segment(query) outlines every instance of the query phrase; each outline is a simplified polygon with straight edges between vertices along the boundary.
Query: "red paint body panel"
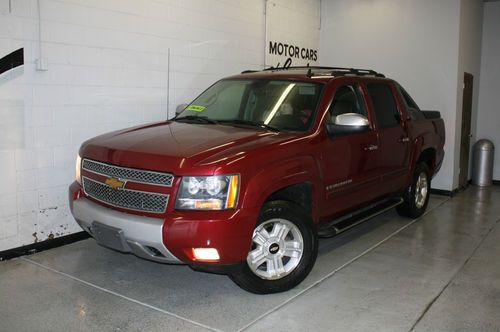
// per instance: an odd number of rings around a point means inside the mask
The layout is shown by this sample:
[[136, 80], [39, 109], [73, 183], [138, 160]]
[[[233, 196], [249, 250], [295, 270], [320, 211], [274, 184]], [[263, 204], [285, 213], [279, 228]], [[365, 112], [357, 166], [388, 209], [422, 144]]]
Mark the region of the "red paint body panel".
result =
[[223, 211], [212, 213], [207, 213], [203, 211], [193, 212], [180, 211], [170, 214], [165, 220], [163, 231], [163, 238], [164, 242], [175, 256], [183, 261], [188, 262], [193, 258], [189, 255], [192, 248], [197, 248], [212, 247], [217, 249], [221, 258], [221, 262], [227, 263], [237, 263], [245, 260], [251, 244], [252, 235], [256, 217], [260, 211], [259, 207], [250, 209], [242, 209]]
[[[125, 188], [170, 194], [169, 202], [165, 214], [137, 212], [100, 204], [119, 211], [164, 219], [163, 240], [166, 247], [183, 262], [192, 263], [191, 247], [213, 247], [218, 249], [221, 258], [219, 263], [237, 263], [245, 260], [251, 244], [252, 233], [262, 205], [271, 194], [293, 184], [306, 183], [312, 187], [312, 220], [317, 223], [330, 220], [387, 195], [398, 195], [409, 183], [413, 170], [422, 151], [429, 149], [435, 150], [432, 170], [433, 175], [439, 170], [444, 154], [444, 125], [441, 119], [411, 121], [402, 98], [392, 80], [382, 78], [325, 76], [309, 78], [302, 72], [277, 71], [253, 73], [235, 76], [231, 79], [272, 79], [320, 82], [325, 84], [314, 123], [308, 133], [274, 132], [262, 129], [213, 124], [193, 124], [169, 121], [112, 132], [86, 141], [80, 149], [80, 157], [124, 167], [136, 168], [172, 173], [175, 178], [171, 188], [128, 182]], [[175, 199], [183, 176], [205, 176], [206, 175], [240, 174], [238, 203], [235, 209], [223, 211], [175, 211]], [[338, 87], [347, 83], [359, 84], [366, 102], [370, 127], [370, 131], [341, 137], [330, 137], [326, 130], [326, 114]], [[364, 84], [374, 81], [388, 83], [393, 90], [402, 120], [400, 127], [378, 130], [374, 120], [373, 109]], [[81, 186], [75, 182], [70, 186], [70, 202], [84, 195]], [[104, 183], [107, 178], [83, 170], [82, 175]], [[366, 149], [372, 145], [380, 146], [373, 152]], [[408, 136], [408, 143], [399, 141]]]

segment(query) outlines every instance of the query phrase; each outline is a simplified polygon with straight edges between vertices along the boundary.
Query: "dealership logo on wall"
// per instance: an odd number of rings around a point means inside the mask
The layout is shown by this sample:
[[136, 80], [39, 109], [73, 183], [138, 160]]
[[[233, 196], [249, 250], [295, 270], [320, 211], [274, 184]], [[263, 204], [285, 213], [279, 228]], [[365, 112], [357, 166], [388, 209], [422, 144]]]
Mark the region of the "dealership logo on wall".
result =
[[5, 56], [0, 59], [0, 75], [24, 64], [24, 61], [23, 48], [21, 48]]
[[315, 49], [308, 48], [286, 43], [281, 42], [269, 41], [268, 48], [268, 54], [275, 56], [282, 56], [286, 58], [297, 59], [307, 61], [311, 61], [315, 62], [318, 58], [318, 51]]
[[24, 61], [23, 48], [20, 48], [0, 58], [0, 88], [3, 93], [0, 99], [0, 112], [2, 119], [0, 122], [0, 151], [5, 150], [20, 149], [25, 148], [25, 106], [24, 102], [25, 94], [25, 89], [19, 88], [23, 83], [22, 76], [24, 73]]

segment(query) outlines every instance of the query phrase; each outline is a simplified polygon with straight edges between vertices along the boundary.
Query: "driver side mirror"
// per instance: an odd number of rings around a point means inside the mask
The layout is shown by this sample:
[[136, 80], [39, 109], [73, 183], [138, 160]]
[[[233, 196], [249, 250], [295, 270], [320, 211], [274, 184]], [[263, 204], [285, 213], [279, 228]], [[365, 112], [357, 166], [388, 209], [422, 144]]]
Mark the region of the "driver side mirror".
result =
[[334, 123], [327, 123], [327, 131], [330, 136], [337, 136], [356, 133], [367, 131], [369, 128], [369, 123], [368, 119], [364, 116], [360, 114], [356, 113], [345, 113], [339, 115], [335, 117]]

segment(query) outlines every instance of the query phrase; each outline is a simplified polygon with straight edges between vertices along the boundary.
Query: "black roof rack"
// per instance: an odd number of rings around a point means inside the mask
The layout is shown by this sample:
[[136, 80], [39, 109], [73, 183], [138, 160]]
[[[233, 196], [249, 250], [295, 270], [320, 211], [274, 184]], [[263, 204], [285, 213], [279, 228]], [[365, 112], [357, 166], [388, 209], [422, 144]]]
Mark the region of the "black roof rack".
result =
[[[321, 74], [327, 73], [328, 75], [335, 76], [346, 76], [350, 75], [357, 76], [366, 76], [385, 77], [385, 75], [369, 69], [350, 68], [338, 67], [314, 66], [289, 66], [287, 67], [271, 67], [262, 70], [265, 71], [279, 71], [299, 69], [307, 69], [307, 76], [309, 77], [314, 76], [314, 71], [320, 70], [323, 71]], [[256, 71], [247, 70], [242, 72], [242, 74]]]
[[242, 74], [252, 73], [259, 72], [258, 70], [257, 70], [245, 70], [240, 73]]

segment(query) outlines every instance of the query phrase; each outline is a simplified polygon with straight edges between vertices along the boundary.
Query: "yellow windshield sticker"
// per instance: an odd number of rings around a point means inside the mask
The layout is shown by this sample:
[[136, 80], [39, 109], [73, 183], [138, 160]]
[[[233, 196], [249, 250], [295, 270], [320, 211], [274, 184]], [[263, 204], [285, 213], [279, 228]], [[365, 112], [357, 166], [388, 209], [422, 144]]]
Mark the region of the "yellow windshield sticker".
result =
[[190, 105], [185, 109], [187, 110], [197, 112], [202, 112], [206, 107], [198, 105]]

